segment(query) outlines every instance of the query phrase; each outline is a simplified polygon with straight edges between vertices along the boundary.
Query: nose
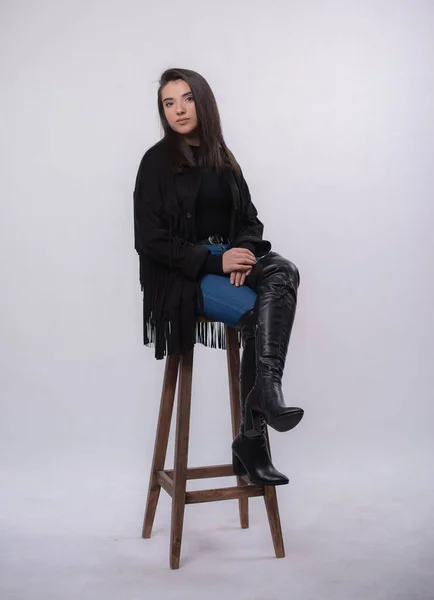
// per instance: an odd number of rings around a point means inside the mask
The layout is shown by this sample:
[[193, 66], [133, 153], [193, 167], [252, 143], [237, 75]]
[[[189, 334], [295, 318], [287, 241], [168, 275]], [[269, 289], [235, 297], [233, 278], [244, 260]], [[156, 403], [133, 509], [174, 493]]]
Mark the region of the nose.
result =
[[177, 114], [180, 115], [178, 114], [183, 114], [185, 112], [185, 108], [181, 105], [178, 105], [177, 109], [176, 110]]

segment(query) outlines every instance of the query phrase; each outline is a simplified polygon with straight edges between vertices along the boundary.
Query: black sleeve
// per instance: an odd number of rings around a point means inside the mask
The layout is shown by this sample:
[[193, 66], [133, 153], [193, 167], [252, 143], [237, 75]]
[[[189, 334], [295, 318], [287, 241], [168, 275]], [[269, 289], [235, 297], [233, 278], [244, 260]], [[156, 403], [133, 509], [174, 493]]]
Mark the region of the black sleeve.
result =
[[254, 254], [256, 249], [254, 244], [249, 242], [240, 242], [242, 243], [238, 243], [237, 247], [245, 248], [249, 250]]
[[214, 255], [210, 253], [207, 259], [205, 264], [206, 268], [206, 272], [211, 273], [219, 274], [220, 275], [224, 275], [222, 264], [223, 260], [223, 255], [221, 254]]

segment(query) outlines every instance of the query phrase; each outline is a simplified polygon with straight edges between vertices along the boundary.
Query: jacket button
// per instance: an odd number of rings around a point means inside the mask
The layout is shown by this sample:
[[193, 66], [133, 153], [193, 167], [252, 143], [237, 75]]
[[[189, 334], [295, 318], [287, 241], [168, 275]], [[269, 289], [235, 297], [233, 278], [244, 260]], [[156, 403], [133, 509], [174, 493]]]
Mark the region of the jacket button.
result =
[[187, 218], [191, 218], [191, 214], [189, 211], [186, 215]]

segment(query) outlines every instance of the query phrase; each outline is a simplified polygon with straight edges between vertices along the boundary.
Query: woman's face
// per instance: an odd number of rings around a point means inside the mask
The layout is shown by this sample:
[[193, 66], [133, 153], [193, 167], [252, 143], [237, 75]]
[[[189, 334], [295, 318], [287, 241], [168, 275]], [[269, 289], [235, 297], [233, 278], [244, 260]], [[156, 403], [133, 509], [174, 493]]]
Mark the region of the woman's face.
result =
[[190, 87], [184, 80], [176, 80], [168, 83], [161, 89], [161, 97], [165, 115], [168, 122], [171, 128], [178, 133], [188, 136], [194, 132], [197, 126], [197, 117], [195, 104]]

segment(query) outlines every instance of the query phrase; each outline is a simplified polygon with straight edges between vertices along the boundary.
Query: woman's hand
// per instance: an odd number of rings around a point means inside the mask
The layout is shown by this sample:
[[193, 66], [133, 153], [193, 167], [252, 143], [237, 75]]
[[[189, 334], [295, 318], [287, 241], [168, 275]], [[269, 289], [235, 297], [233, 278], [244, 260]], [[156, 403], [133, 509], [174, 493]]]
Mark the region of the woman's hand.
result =
[[224, 252], [222, 258], [222, 267], [224, 273], [240, 272], [243, 273], [250, 272], [252, 268], [256, 263], [256, 257], [249, 249], [234, 247]]
[[243, 285], [247, 276], [251, 273], [251, 268], [250, 267], [248, 271], [235, 271], [231, 272], [230, 276], [230, 280], [231, 284], [235, 284], [236, 287]]

